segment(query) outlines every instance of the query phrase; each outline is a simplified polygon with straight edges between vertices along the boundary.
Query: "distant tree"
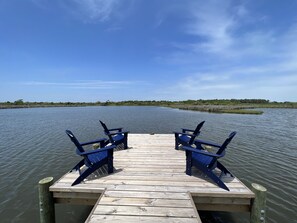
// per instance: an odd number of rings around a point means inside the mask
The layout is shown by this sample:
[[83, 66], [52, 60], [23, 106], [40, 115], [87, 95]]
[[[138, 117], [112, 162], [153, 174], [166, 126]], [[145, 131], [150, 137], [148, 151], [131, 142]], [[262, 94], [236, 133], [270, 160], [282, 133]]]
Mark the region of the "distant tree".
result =
[[23, 99], [18, 99], [20, 100], [17, 100], [13, 103], [16, 105], [23, 105], [24, 104]]
[[108, 99], [107, 101], [102, 103], [103, 106], [107, 106], [110, 105], [110, 101]]

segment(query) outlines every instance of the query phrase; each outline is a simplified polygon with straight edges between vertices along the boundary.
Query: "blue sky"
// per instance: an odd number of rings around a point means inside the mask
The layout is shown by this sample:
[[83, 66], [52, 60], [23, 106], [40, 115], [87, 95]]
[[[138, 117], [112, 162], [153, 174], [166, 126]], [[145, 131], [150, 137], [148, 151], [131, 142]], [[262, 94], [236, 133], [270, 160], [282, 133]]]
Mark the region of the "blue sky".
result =
[[20, 99], [27, 101], [81, 101], [90, 102], [110, 100], [114, 101], [129, 100], [163, 100], [261, 98], [273, 101], [297, 101], [297, 0], [263, 0], [259, 1], [235, 0], [82, 0], [0, 0], [0, 101], [14, 101]]

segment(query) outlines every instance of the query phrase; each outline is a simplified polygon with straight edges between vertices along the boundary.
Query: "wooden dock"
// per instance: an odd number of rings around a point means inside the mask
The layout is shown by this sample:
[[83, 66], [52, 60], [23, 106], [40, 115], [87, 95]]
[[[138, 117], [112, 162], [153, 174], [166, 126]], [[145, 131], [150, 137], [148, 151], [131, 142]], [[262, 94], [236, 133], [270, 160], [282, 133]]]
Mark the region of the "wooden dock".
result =
[[78, 204], [95, 205], [86, 222], [197, 222], [201, 222], [197, 210], [224, 211], [239, 212], [237, 211], [250, 212], [252, 200], [255, 196], [253, 192], [244, 185], [239, 179], [228, 176], [223, 178], [230, 191], [223, 190], [213, 183], [199, 171], [193, 169], [193, 176], [185, 175], [186, 160], [184, 151], [174, 149], [174, 134], [129, 134], [128, 139], [129, 149], [114, 152], [114, 164], [115, 172], [109, 175], [105, 174], [104, 170], [99, 170], [85, 181], [75, 186], [70, 185], [78, 177], [78, 172], [67, 173], [50, 187], [50, 191], [52, 191], [55, 203], [74, 203]]

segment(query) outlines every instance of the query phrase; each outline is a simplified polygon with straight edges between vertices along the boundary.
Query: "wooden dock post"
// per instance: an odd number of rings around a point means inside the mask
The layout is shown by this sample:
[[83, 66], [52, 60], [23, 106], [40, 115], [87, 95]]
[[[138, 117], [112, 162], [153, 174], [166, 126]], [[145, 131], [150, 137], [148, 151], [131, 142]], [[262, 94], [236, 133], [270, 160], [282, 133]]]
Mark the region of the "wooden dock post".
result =
[[252, 187], [251, 189], [254, 193], [255, 194], [255, 198], [252, 202], [251, 207], [251, 217], [250, 222], [253, 223], [265, 223], [266, 215], [266, 195], [267, 189], [264, 187], [258, 184], [254, 183], [251, 183]]
[[52, 192], [49, 191], [49, 187], [53, 184], [53, 177], [48, 177], [39, 181], [39, 194], [40, 214], [40, 222], [43, 223], [54, 223], [55, 221], [55, 212], [54, 201], [53, 197]]

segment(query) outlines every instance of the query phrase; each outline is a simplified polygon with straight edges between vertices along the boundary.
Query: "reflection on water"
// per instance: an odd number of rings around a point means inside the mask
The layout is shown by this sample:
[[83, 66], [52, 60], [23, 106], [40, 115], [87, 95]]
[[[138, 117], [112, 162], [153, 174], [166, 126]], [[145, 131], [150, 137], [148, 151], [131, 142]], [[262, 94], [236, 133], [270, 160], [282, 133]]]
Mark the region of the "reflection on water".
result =
[[[297, 167], [295, 163], [297, 156], [297, 110], [281, 109], [265, 109], [263, 115], [212, 114], [156, 107], [83, 107], [79, 108], [45, 108], [0, 110], [0, 189], [1, 193], [0, 202], [0, 210], [1, 222], [35, 222], [39, 221], [37, 186], [37, 182], [44, 177], [51, 176], [57, 179], [70, 170], [79, 159], [74, 152], [73, 146], [64, 131], [69, 128], [82, 142], [104, 136], [98, 119], [104, 120], [111, 127], [123, 126], [132, 133], [170, 133], [183, 127], [193, 127], [202, 120], [207, 120], [202, 129], [201, 138], [221, 142], [228, 136], [231, 131], [237, 131], [238, 133], [228, 148], [227, 154], [222, 161], [235, 175], [248, 185], [253, 182], [260, 183], [268, 189], [267, 212], [268, 222], [296, 222], [297, 198]], [[91, 209], [83, 206], [57, 205], [57, 218], [67, 222], [84, 221]], [[226, 214], [218, 213], [217, 218], [227, 219], [227, 222], [248, 222], [248, 214]]]

